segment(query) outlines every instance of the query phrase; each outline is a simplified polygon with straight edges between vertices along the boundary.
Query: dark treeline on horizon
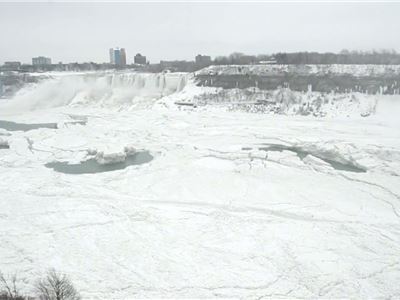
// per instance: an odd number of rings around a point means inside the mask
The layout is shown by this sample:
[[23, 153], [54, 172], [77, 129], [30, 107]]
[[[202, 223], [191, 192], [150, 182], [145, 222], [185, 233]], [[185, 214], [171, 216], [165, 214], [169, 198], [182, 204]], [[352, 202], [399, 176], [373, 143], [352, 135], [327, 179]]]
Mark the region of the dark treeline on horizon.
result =
[[270, 55], [246, 55], [242, 53], [235, 52], [227, 56], [219, 56], [214, 59], [214, 64], [220, 65], [239, 64], [256, 64], [261, 62], [283, 64], [382, 64], [386, 65], [393, 64], [400, 64], [400, 54], [394, 50], [366, 51], [353, 51], [343, 50], [339, 53], [299, 52], [292, 53], [282, 52]]

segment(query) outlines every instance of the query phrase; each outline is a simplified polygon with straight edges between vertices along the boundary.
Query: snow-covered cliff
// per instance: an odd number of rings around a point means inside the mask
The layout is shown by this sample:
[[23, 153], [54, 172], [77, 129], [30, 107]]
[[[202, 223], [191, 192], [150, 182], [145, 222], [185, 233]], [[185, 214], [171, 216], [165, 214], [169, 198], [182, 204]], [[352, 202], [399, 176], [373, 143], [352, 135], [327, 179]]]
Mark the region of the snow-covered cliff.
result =
[[276, 75], [284, 73], [287, 73], [299, 75], [325, 75], [329, 74], [334, 75], [349, 75], [361, 77], [374, 76], [385, 76], [400, 75], [400, 65], [355, 65], [335, 64], [327, 65], [329, 64], [311, 65], [287, 65], [272, 64], [268, 65], [214, 65], [203, 69], [196, 72], [196, 75], [235, 75], [250, 74], [263, 76], [270, 75]]

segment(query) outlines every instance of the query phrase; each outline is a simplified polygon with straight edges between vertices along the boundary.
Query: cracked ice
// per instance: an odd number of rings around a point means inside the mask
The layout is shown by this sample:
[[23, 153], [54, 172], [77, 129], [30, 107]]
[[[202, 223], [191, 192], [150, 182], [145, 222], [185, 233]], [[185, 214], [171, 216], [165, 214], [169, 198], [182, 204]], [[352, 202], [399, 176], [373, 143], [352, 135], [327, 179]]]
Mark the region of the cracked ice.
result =
[[[400, 163], [400, 132], [395, 125], [376, 118], [322, 118], [252, 114], [213, 109], [193, 110], [170, 109], [159, 105], [131, 110], [117, 110], [85, 105], [70, 105], [27, 112], [7, 116], [8, 120], [30, 123], [53, 122], [59, 124], [58, 129], [43, 128], [27, 131], [14, 131], [0, 139], [8, 147], [0, 150], [0, 265], [3, 272], [18, 271], [26, 280], [24, 289], [30, 291], [32, 287], [29, 281], [37, 272], [52, 267], [69, 274], [85, 298], [116, 299], [155, 297], [228, 297], [258, 299], [267, 298], [400, 298]], [[147, 163], [109, 172], [82, 175], [58, 173], [44, 165], [54, 161], [77, 163], [101, 152], [103, 157], [119, 159], [132, 149], [142, 149], [150, 152], [154, 159]], [[308, 150], [309, 154], [303, 161], [294, 151], [259, 151], [263, 144], [279, 144]], [[320, 158], [329, 158], [363, 167], [367, 171], [359, 173], [336, 169]], [[70, 124], [71, 116], [85, 116], [86, 124]]]

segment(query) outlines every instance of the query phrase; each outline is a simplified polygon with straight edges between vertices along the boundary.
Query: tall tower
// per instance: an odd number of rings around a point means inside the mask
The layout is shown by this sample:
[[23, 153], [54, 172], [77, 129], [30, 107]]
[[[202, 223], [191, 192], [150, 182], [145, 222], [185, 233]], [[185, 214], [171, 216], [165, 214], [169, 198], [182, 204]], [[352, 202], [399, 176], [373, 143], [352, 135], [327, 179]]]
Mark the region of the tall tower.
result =
[[110, 63], [119, 66], [125, 66], [126, 64], [126, 53], [124, 48], [110, 48], [109, 52], [110, 58]]

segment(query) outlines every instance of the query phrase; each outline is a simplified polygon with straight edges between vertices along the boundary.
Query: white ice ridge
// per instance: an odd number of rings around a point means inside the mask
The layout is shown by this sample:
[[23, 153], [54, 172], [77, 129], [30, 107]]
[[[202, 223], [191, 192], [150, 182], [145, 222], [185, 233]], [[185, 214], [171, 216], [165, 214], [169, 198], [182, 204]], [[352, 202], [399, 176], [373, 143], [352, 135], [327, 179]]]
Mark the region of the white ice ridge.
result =
[[54, 76], [49, 79], [44, 80], [37, 84], [28, 85], [19, 91], [13, 99], [1, 108], [4, 111], [9, 111], [13, 112], [22, 111], [26, 111], [71, 105], [78, 105], [105, 106], [111, 108], [117, 108], [126, 106], [130, 107], [135, 106], [139, 107], [148, 106], [156, 100], [160, 98], [182, 90], [185, 86], [190, 77], [187, 73], [139, 73], [135, 72], [113, 73], [97, 72], [99, 73], [92, 73], [71, 75]]
[[122, 151], [114, 150], [110, 149], [104, 150], [97, 151], [99, 150], [89, 150], [88, 153], [90, 155], [94, 155], [95, 160], [100, 164], [103, 165], [116, 163], [125, 161], [127, 157], [132, 155], [136, 153], [136, 151], [135, 147], [128, 145], [130, 146], [125, 146]]

